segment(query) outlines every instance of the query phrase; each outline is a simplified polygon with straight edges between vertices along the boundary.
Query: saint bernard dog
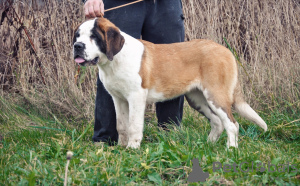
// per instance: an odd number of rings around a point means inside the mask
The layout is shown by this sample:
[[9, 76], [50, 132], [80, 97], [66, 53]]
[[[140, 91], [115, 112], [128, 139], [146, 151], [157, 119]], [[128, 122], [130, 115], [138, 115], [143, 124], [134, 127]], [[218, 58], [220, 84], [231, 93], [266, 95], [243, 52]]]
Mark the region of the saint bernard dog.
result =
[[268, 126], [257, 113], [244, 101], [241, 88], [238, 82], [238, 67], [234, 56], [227, 48], [209, 40], [200, 39], [191, 41], [171, 44], [155, 44], [142, 40], [134, 38], [123, 32], [107, 19], [102, 17], [86, 21], [80, 25], [75, 32], [73, 49], [75, 62], [82, 66], [87, 65], [97, 65], [99, 69], [99, 76], [101, 81], [113, 99], [116, 111], [117, 123], [117, 129], [119, 136], [118, 144], [124, 146], [134, 148], [139, 148], [143, 136], [144, 114], [146, 103], [160, 102], [175, 98], [184, 94], [190, 106], [202, 114], [210, 121], [211, 127], [211, 131], [208, 137], [208, 142], [216, 142], [225, 128], [228, 136], [227, 143], [227, 147], [238, 147], [238, 138], [239, 124], [233, 117], [231, 108], [234, 107], [239, 114], [251, 121], [255, 123], [266, 131]]

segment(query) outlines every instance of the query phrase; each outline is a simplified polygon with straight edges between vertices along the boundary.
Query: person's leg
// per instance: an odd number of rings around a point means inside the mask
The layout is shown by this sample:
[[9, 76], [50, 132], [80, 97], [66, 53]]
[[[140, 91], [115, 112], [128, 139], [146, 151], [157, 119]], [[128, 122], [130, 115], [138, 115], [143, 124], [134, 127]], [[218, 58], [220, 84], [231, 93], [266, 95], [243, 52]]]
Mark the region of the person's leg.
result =
[[[182, 5], [180, 0], [164, 0], [162, 1], [147, 1], [147, 14], [143, 28], [142, 33], [142, 39], [158, 44], [165, 43], [184, 42], [184, 25], [183, 20]], [[182, 119], [184, 96], [181, 96], [177, 98], [169, 101], [164, 102], [156, 103], [156, 112], [158, 120], [158, 125], [164, 127], [163, 123], [171, 123], [175, 122], [179, 126]]]
[[184, 97], [185, 96], [180, 96], [180, 97], [167, 101], [164, 102], [160, 102], [156, 103], [156, 113], [158, 121], [158, 126], [165, 128], [166, 127], [165, 124], [171, 124], [175, 123], [179, 127], [182, 120], [183, 111]]
[[[133, 37], [138, 39], [140, 38], [145, 17], [146, 11], [146, 4], [143, 0], [143, 2], [140, 2], [127, 6], [116, 9], [106, 12], [105, 11], [104, 17], [108, 19], [117, 26], [120, 30]], [[115, 7], [121, 5], [123, 5], [130, 2], [131, 1], [125, 0], [104, 0], [104, 8], [107, 9]]]
[[[96, 142], [101, 142], [99, 141], [107, 142], [111, 145], [118, 141], [118, 134], [116, 128], [116, 116], [115, 109], [112, 98], [106, 90], [103, 85], [98, 76], [97, 85], [97, 90], [95, 104], [95, 117], [94, 130], [93, 141]], [[111, 11], [105, 13], [104, 17], [108, 18], [112, 22], [123, 31], [128, 34], [136, 38], [140, 38], [141, 34], [142, 25], [144, 20], [144, 15], [145, 3], [138, 3], [133, 5]], [[120, 5], [124, 4], [129, 2], [126, 0], [104, 0], [105, 9], [111, 8]]]

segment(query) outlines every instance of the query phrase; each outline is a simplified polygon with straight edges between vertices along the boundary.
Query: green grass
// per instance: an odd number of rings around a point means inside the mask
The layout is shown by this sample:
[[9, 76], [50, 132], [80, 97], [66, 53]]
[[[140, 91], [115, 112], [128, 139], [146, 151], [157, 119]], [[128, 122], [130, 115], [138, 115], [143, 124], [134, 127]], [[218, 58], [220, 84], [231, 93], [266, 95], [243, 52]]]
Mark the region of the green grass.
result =
[[[140, 150], [126, 149], [119, 146], [109, 146], [103, 143], [93, 144], [91, 140], [93, 132], [93, 121], [79, 120], [75, 121], [71, 119], [62, 117], [58, 119], [54, 116], [43, 116], [36, 110], [32, 109], [28, 111], [24, 105], [20, 106], [9, 104], [1, 98], [0, 124], [0, 185], [62, 185], [64, 181], [64, 174], [66, 162], [66, 154], [68, 150], [73, 151], [74, 155], [70, 162], [68, 178], [69, 185], [118, 185], [147, 185], [151, 184], [160, 185], [177, 185], [188, 184], [187, 178], [192, 169], [192, 159], [198, 158], [201, 166], [205, 172], [209, 172], [210, 176], [205, 183], [189, 183], [193, 185], [199, 184], [212, 185], [225, 184], [266, 185], [300, 185], [300, 139], [299, 135], [300, 124], [299, 119], [300, 111], [296, 108], [280, 109], [285, 111], [274, 109], [259, 113], [268, 124], [269, 130], [264, 134], [260, 128], [235, 115], [240, 124], [239, 149], [225, 149], [227, 134], [223, 133], [219, 141], [215, 144], [210, 144], [206, 142], [210, 127], [209, 123], [199, 114], [186, 107], [182, 127], [172, 129], [168, 133], [157, 128], [155, 119], [149, 120], [145, 126], [144, 136]], [[271, 163], [277, 166], [289, 162], [290, 166], [296, 164], [297, 172], [273, 172], [269, 171], [261, 172], [255, 169], [247, 173], [237, 170], [239, 172], [218, 170], [213, 173], [213, 162], [218, 162], [224, 164], [241, 164], [242, 162]]]

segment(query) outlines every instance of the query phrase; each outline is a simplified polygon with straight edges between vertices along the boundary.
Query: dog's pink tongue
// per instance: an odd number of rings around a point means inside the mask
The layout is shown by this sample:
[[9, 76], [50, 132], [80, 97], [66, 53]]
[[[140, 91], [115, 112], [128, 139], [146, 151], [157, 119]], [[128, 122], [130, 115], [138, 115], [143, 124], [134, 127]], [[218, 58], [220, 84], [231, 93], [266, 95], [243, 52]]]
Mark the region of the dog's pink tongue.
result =
[[83, 59], [84, 58], [79, 57], [77, 58], [75, 58], [75, 62], [78, 63], [82, 63], [86, 61]]

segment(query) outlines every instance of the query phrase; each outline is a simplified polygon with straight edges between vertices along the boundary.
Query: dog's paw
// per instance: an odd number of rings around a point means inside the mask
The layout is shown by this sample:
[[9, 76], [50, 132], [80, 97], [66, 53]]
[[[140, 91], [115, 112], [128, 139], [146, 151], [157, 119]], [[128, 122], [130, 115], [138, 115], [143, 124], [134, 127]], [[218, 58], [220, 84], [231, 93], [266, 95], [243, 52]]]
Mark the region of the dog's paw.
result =
[[131, 140], [133, 141], [129, 141], [127, 147], [125, 148], [131, 148], [136, 149], [140, 147], [140, 140]]
[[227, 148], [230, 149], [234, 148], [238, 148], [238, 144], [237, 141], [231, 142], [231, 144], [228, 140], [227, 142]]
[[118, 145], [123, 146], [123, 147], [127, 146], [127, 142], [123, 141], [118, 141]]
[[219, 138], [220, 137], [214, 134], [210, 133], [207, 140], [208, 143], [212, 143], [213, 144], [217, 142]]
[[124, 147], [128, 145], [128, 140], [127, 136], [121, 135], [119, 135], [118, 144], [118, 145], [123, 146], [124, 146]]

